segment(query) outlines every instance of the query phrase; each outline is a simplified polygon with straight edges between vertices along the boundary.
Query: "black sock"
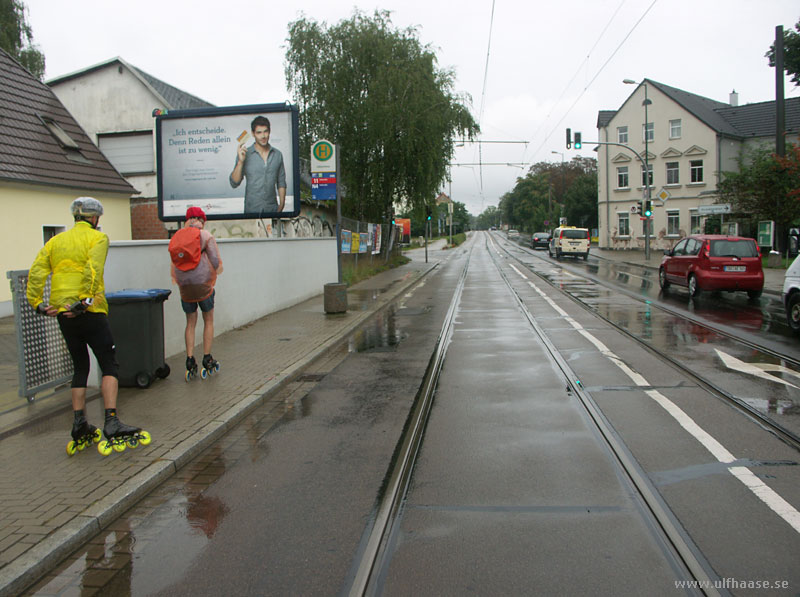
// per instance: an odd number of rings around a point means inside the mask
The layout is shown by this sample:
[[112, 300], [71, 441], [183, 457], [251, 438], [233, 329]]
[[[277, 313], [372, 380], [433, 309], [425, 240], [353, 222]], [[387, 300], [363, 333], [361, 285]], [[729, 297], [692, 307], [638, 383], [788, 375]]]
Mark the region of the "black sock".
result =
[[116, 418], [117, 416], [116, 410], [117, 409], [114, 408], [110, 409], [105, 409], [105, 420], [107, 421], [112, 418]]
[[86, 421], [84, 410], [74, 410], [74, 423], [78, 425]]

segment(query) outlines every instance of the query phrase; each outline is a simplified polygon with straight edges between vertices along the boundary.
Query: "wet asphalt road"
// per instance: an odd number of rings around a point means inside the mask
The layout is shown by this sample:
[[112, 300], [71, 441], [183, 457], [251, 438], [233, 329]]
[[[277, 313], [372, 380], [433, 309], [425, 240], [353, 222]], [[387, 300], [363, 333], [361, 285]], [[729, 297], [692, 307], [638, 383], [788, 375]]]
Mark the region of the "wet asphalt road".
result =
[[[540, 347], [509, 302], [488, 255], [491, 247], [480, 234], [473, 247], [472, 281], [465, 292], [417, 469], [389, 564], [382, 572], [383, 594], [545, 594], [590, 591], [595, 594], [675, 594], [674, 579], [681, 577], [638, 512], [639, 506]], [[64, 576], [85, 574], [86, 562], [107, 562], [108, 578], [100, 594], [131, 595], [235, 594], [240, 595], [332, 595], [347, 591], [385, 474], [417, 390], [468, 249], [460, 249], [404, 301], [383, 314], [276, 397], [97, 538], [64, 567]], [[513, 284], [566, 360], [570, 362], [705, 557], [721, 577], [783, 581], [798, 591], [798, 534], [738, 482], [659, 407], [613, 367], [520, 279]], [[737, 392], [789, 419], [797, 404], [798, 390], [725, 365], [719, 350], [743, 362], [758, 361], [751, 350], [631, 298], [575, 277], [567, 268], [533, 257], [531, 263], [559, 288], [566, 288], [621, 325]], [[569, 300], [560, 291], [540, 283], [542, 291], [638, 371], [730, 449], [742, 466], [748, 466], [796, 507], [800, 502], [798, 455], [768, 434]], [[768, 371], [769, 377], [792, 379], [790, 374]]]

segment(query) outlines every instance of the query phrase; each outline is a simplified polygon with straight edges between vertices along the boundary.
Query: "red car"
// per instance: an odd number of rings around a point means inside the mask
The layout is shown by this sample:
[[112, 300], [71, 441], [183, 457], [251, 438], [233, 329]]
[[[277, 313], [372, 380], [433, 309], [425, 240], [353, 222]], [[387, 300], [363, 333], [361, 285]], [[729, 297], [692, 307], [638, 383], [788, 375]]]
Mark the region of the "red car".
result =
[[665, 290], [672, 284], [688, 287], [690, 296], [695, 297], [702, 291], [746, 291], [751, 299], [757, 298], [762, 294], [764, 279], [760, 250], [754, 239], [720, 235], [695, 235], [683, 239], [677, 243], [673, 249], [665, 252], [659, 270], [659, 281], [661, 288]]

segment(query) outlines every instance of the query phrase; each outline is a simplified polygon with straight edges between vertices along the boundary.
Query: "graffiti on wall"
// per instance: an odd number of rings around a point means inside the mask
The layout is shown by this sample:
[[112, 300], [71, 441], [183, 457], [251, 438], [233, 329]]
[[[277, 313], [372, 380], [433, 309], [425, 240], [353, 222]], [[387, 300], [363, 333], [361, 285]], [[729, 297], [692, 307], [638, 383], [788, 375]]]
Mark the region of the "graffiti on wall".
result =
[[326, 210], [319, 209], [313, 206], [303, 205], [299, 216], [289, 219], [213, 220], [207, 222], [206, 227], [216, 238], [289, 238], [329, 237], [335, 236], [335, 228], [336, 224], [335, 215]]

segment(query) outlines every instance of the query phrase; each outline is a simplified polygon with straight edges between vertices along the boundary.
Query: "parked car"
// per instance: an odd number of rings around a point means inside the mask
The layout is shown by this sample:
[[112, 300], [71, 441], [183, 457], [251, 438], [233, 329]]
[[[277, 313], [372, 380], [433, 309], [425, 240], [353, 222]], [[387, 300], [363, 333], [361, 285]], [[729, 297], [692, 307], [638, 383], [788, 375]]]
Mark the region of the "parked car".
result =
[[782, 293], [783, 301], [789, 326], [790, 326], [795, 333], [800, 333], [800, 257], [797, 257], [786, 272], [784, 282]]
[[518, 230], [514, 229], [509, 229], [507, 232], [507, 237], [511, 238], [512, 237], [516, 237], [520, 234]]
[[571, 227], [560, 227], [555, 229], [548, 247], [548, 253], [550, 257], [555, 256], [558, 260], [564, 255], [578, 257], [582, 257], [585, 261], [588, 257], [590, 248], [590, 234], [588, 229], [584, 228]]
[[672, 284], [688, 287], [690, 296], [695, 297], [702, 291], [746, 291], [751, 300], [757, 298], [762, 294], [764, 282], [761, 254], [755, 239], [721, 235], [693, 235], [678, 242], [672, 250], [665, 251], [659, 270], [659, 284], [664, 291]]

